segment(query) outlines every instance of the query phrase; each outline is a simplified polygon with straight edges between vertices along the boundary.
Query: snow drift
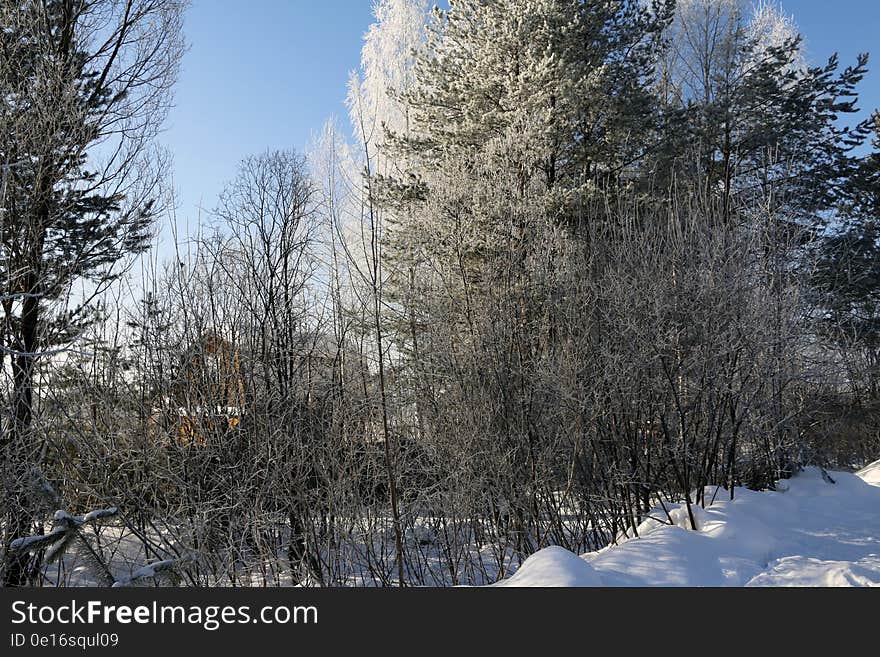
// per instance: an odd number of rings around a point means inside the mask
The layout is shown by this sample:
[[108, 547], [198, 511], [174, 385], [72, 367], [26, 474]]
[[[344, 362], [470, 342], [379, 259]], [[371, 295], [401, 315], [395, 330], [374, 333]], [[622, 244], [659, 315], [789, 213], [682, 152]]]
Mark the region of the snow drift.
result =
[[626, 539], [616, 545], [579, 556], [559, 547], [547, 547], [528, 558], [514, 575], [497, 586], [880, 586], [880, 460], [855, 473], [833, 472], [827, 478], [819, 468], [808, 468], [789, 480], [779, 482], [775, 492], [759, 492], [738, 488], [731, 502], [728, 491], [712, 488], [706, 498], [716, 500], [705, 509], [694, 507], [698, 530], [690, 530], [684, 505], [667, 505], [669, 516], [660, 508], [638, 527], [639, 537]]

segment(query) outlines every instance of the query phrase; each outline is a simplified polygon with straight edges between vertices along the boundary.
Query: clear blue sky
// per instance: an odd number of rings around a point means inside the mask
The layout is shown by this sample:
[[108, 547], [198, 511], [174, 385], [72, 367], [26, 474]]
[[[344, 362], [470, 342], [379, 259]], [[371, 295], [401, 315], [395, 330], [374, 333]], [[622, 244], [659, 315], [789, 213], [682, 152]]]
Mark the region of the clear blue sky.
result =
[[174, 157], [174, 181], [178, 196], [178, 220], [195, 222], [198, 204], [211, 210], [226, 181], [233, 177], [239, 160], [270, 148], [295, 148], [302, 153], [332, 113], [344, 119], [346, 86], [349, 72], [358, 66], [363, 34], [372, 21], [371, 0], [194, 0], [186, 15], [185, 34], [189, 45], [175, 93], [175, 107], [171, 110], [162, 139]]
[[[345, 118], [344, 100], [348, 72], [358, 66], [362, 36], [372, 20], [371, 0], [193, 0], [184, 28], [190, 46], [176, 90], [176, 107], [172, 109], [162, 141], [173, 152], [175, 184], [178, 192], [178, 221], [196, 225], [198, 204], [211, 210], [223, 185], [233, 176], [239, 159], [272, 148], [295, 148], [302, 152], [331, 113]], [[880, 107], [880, 0], [782, 0], [785, 11], [794, 16], [806, 40], [810, 63], [819, 63], [838, 50], [842, 64], [853, 63], [858, 52], [872, 52], [872, 70], [862, 87], [862, 110]]]

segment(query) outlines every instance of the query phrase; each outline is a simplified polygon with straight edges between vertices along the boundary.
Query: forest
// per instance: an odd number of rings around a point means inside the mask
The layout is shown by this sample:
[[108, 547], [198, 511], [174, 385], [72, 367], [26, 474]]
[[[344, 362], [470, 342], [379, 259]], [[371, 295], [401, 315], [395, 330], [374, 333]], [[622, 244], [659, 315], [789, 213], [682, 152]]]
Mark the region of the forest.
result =
[[[807, 466], [852, 472], [880, 457], [880, 113], [858, 103], [869, 55], [844, 63], [830, 52], [819, 66], [809, 62], [794, 18], [775, 3], [731, 0], [456, 0], [432, 9], [425, 0], [378, 0], [347, 90], [348, 117], [326, 121], [306, 153], [279, 146], [244, 158], [194, 235], [179, 234], [170, 154], [158, 145], [186, 49], [185, 0], [0, 0], [0, 578], [5, 586], [436, 586], [488, 584], [510, 576], [527, 557], [550, 545], [585, 554], [636, 536], [646, 518], [696, 529], [706, 506], [743, 488], [769, 491]], [[161, 230], [171, 247], [155, 248]]]

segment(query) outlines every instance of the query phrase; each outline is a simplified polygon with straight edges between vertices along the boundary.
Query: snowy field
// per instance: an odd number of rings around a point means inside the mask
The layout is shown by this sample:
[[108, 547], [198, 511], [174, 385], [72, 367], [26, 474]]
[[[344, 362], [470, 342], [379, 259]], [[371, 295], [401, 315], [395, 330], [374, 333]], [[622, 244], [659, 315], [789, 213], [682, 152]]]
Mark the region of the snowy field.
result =
[[880, 586], [880, 460], [856, 473], [829, 472], [829, 482], [818, 468], [809, 468], [791, 479], [779, 482], [775, 493], [736, 489], [733, 502], [726, 491], [718, 489], [714, 503], [705, 509], [693, 507], [699, 531], [690, 531], [685, 506], [668, 506], [669, 518], [661, 509], [638, 528], [639, 538], [630, 538], [602, 550], [578, 556], [560, 547], [549, 547], [532, 555], [511, 578], [498, 582], [497, 586], [764, 586]]

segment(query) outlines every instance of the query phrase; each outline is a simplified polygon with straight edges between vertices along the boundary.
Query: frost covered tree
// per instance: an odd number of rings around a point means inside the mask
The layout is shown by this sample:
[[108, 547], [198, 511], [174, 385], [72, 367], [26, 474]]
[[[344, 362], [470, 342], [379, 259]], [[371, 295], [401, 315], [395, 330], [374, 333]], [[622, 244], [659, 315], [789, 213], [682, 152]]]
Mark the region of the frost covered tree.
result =
[[[591, 228], [585, 205], [620, 185], [643, 154], [653, 101], [648, 86], [656, 44], [669, 12], [664, 3], [551, 1], [499, 2], [461, 1], [433, 13], [427, 42], [416, 58], [412, 88], [400, 95], [409, 111], [409, 133], [391, 132], [387, 150], [407, 165], [401, 173], [375, 176], [374, 196], [390, 219], [383, 244], [389, 269], [388, 290], [407, 338], [401, 342], [409, 383], [417, 398], [418, 432], [436, 448], [458, 456], [444, 462], [443, 479], [467, 481], [473, 499], [460, 502], [479, 515], [497, 513], [519, 554], [534, 550], [539, 500], [554, 468], [546, 450], [553, 439], [542, 435], [538, 364], [559, 348], [554, 302], [562, 299], [566, 283], [580, 276], [563, 258]], [[462, 460], [479, 448], [466, 442], [476, 436], [485, 436], [484, 471], [478, 472]], [[469, 426], [457, 435], [448, 420], [454, 416]], [[497, 489], [496, 501], [484, 496]]]
[[409, 110], [400, 98], [413, 85], [413, 60], [425, 37], [426, 2], [422, 0], [378, 0], [373, 6], [375, 20], [364, 37], [360, 71], [351, 75], [347, 101], [352, 132], [352, 144], [346, 144], [331, 121], [326, 127], [312, 161], [320, 173], [331, 261], [331, 293], [338, 316], [335, 326], [336, 335], [347, 341], [349, 326], [344, 317], [354, 317], [351, 340], [359, 344], [362, 368], [376, 379], [373, 396], [382, 445], [386, 487], [392, 520], [395, 553], [389, 558], [395, 565], [397, 585], [405, 585], [403, 538], [399, 485], [398, 458], [400, 438], [391, 426], [392, 404], [388, 370], [391, 363], [394, 339], [388, 328], [388, 304], [385, 291], [388, 275], [383, 249], [390, 211], [381, 209], [376, 202], [374, 183], [377, 176], [401, 173], [407, 166], [406, 160], [391, 156], [388, 150], [388, 134], [393, 133], [410, 134]]
[[384, 173], [387, 168], [395, 166], [394, 160], [388, 157], [386, 146], [388, 132], [406, 134], [410, 131], [409, 109], [400, 97], [410, 90], [414, 82], [414, 67], [416, 54], [426, 40], [427, 0], [379, 0], [372, 5], [375, 19], [365, 34], [361, 54], [360, 72], [353, 74], [350, 82], [348, 100], [352, 125], [359, 142], [367, 144], [366, 156], [374, 158], [381, 154], [384, 158], [373, 165], [374, 172]]
[[[416, 60], [414, 87], [403, 96], [409, 109], [410, 135], [394, 134], [394, 154], [413, 163], [406, 175], [382, 181], [377, 193], [388, 208], [424, 201], [440, 213], [406, 213], [397, 248], [413, 257], [420, 245], [447, 251], [444, 257], [467, 269], [493, 251], [502, 250], [511, 234], [524, 245], [529, 230], [527, 213], [508, 211], [504, 204], [535, 204], [555, 223], [575, 232], [583, 227], [582, 198], [592, 190], [612, 188], [644, 153], [646, 127], [651, 125], [652, 99], [647, 86], [659, 36], [667, 20], [668, 6], [655, 2], [650, 9], [640, 2], [573, 2], [547, 0], [527, 3], [501, 0], [494, 2], [454, 2], [449, 10], [435, 9], [426, 46]], [[453, 221], [454, 211], [438, 202], [445, 192], [431, 193], [444, 187], [453, 194], [466, 195], [477, 201]], [[494, 175], [504, 190], [477, 189], [490, 184]], [[459, 256], [448, 250], [462, 237]]]
[[547, 0], [538, 2], [455, 2], [449, 11], [435, 10], [428, 46], [416, 64], [417, 85], [407, 99], [419, 139], [409, 147], [427, 158], [490, 147], [493, 141], [517, 135], [523, 152], [535, 151], [529, 163], [523, 162], [523, 176], [541, 175], [547, 188], [618, 175], [642, 147], [636, 125], [644, 126], [652, 107], [644, 86], [653, 66], [658, 36], [665, 24], [668, 7], [654, 2], [649, 10], [642, 2], [572, 2]]
[[[338, 148], [324, 138], [324, 156], [328, 148], [342, 156], [334, 159], [339, 181], [347, 192], [335, 196], [336, 224], [341, 246], [352, 260], [353, 270], [362, 276], [379, 256], [384, 240], [388, 210], [381, 212], [375, 207], [376, 196], [372, 186], [373, 178], [403, 174], [409, 166], [406, 159], [389, 151], [389, 137], [396, 134], [411, 135], [412, 131], [409, 108], [402, 98], [413, 87], [415, 56], [424, 44], [426, 35], [427, 3], [423, 0], [379, 0], [373, 6], [375, 19], [364, 36], [360, 69], [350, 75], [347, 101], [353, 143]], [[339, 134], [335, 128], [328, 126], [324, 133]], [[376, 254], [370, 241], [376, 236]]]

